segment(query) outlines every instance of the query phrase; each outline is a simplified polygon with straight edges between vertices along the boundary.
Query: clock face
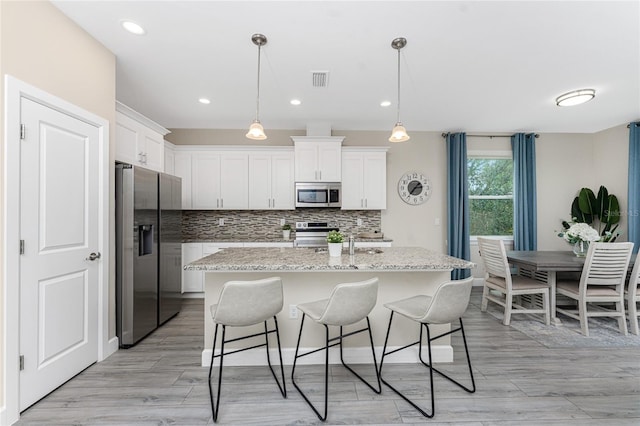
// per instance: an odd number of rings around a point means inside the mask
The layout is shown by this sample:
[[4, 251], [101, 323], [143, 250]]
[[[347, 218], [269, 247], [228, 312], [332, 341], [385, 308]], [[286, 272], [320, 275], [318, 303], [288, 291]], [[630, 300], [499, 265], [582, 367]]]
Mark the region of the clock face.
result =
[[412, 171], [403, 174], [398, 182], [398, 194], [403, 201], [411, 205], [418, 205], [427, 201], [431, 194], [431, 182], [423, 173]]

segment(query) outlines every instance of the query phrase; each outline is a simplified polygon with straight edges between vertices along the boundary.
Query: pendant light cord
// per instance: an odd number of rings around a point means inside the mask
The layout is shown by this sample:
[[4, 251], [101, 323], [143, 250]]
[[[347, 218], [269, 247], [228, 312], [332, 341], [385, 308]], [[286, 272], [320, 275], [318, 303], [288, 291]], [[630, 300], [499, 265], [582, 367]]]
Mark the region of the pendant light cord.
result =
[[257, 88], [256, 109], [256, 121], [259, 121], [259, 111], [260, 89], [260, 78], [261, 56], [261, 45], [258, 45], [258, 65], [257, 84]]
[[402, 49], [397, 49], [398, 51], [398, 67], [397, 96], [397, 121], [399, 124], [400, 120], [400, 50]]

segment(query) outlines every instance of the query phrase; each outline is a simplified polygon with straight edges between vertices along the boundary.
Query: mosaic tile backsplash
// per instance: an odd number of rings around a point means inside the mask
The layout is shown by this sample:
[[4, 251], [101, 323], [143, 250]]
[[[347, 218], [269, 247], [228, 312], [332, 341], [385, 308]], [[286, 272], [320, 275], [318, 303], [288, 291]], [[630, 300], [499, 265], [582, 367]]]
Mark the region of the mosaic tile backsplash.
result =
[[[280, 222], [283, 218], [292, 228], [291, 239], [295, 239], [295, 222], [327, 222], [336, 223], [341, 231], [346, 234], [381, 231], [381, 212], [377, 210], [368, 210], [356, 211], [327, 208], [303, 208], [294, 210], [186, 210], [182, 212], [182, 223], [183, 241], [248, 240], [281, 240], [282, 234]], [[219, 226], [219, 219], [224, 219], [224, 226]], [[362, 225], [357, 227], [357, 219], [362, 219]]]

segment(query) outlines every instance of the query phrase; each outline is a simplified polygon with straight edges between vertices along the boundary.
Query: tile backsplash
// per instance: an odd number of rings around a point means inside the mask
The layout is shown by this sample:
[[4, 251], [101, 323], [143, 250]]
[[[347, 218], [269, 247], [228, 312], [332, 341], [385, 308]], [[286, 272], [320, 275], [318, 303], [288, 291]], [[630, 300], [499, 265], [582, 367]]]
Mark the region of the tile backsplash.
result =
[[[182, 224], [183, 240], [226, 240], [235, 238], [242, 239], [274, 239], [281, 238], [282, 233], [280, 224], [282, 218], [295, 230], [295, 222], [327, 222], [336, 223], [340, 230], [347, 235], [353, 233], [381, 231], [381, 210], [344, 210], [329, 208], [300, 208], [295, 210], [183, 210], [182, 215]], [[362, 226], [357, 225], [358, 218], [362, 221]], [[224, 225], [219, 225], [220, 219], [224, 220]], [[295, 238], [295, 233], [292, 231], [291, 239]]]

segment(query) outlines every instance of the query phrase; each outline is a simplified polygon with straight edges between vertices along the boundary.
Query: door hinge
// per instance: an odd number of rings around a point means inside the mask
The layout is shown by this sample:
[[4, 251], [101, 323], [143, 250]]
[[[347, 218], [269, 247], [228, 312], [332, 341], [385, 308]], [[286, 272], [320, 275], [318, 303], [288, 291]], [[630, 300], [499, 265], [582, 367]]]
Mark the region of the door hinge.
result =
[[20, 371], [24, 370], [24, 355], [20, 355], [19, 358], [19, 369]]
[[24, 124], [21, 124], [20, 127], [20, 139], [23, 140], [25, 139], [26, 128]]
[[24, 254], [24, 240], [20, 240], [20, 253], [21, 255]]

